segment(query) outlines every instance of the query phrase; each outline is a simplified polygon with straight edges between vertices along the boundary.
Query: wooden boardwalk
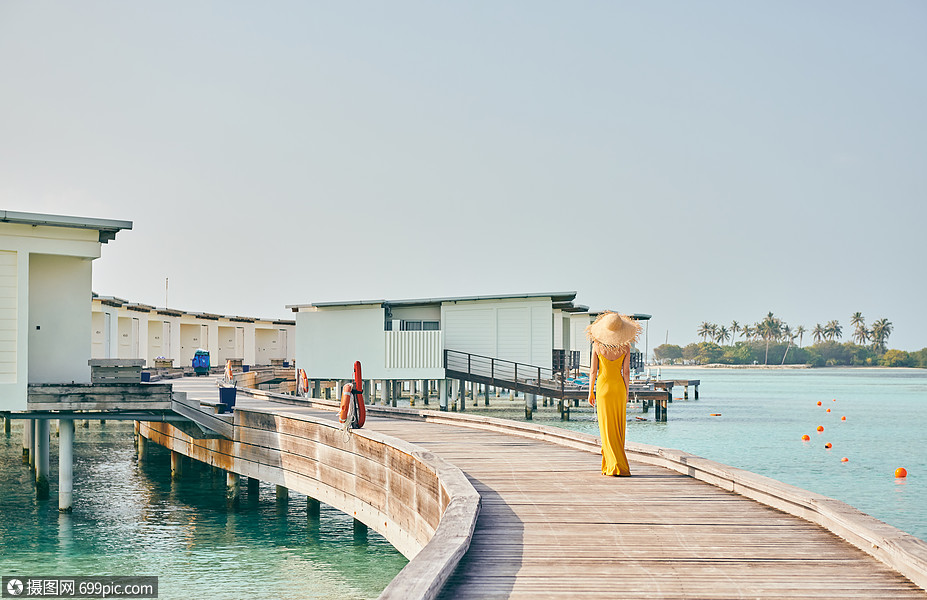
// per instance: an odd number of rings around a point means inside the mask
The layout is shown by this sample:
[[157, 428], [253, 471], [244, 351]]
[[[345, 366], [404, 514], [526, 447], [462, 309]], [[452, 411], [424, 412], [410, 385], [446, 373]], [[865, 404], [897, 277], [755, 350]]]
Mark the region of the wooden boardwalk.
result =
[[[537, 440], [472, 428], [370, 415], [366, 427], [422, 446], [461, 468], [482, 496], [482, 506], [470, 548], [443, 592], [444, 599], [543, 598], [581, 599], [586, 598], [927, 598], [925, 591], [879, 561], [818, 525], [662, 467], [633, 462], [630, 479], [600, 476], [598, 455]], [[304, 414], [332, 416], [329, 412], [244, 398], [241, 405], [293, 416]], [[174, 389], [191, 392], [203, 385], [177, 381]]]

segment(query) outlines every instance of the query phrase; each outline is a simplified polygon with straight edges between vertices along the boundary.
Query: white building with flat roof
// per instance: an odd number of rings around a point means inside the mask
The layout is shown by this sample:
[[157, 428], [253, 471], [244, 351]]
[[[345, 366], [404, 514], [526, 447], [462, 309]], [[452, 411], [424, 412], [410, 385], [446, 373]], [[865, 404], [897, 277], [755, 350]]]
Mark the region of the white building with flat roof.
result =
[[129, 302], [120, 298], [94, 295], [92, 303], [92, 358], [145, 359], [147, 366], [152, 367], [156, 358], [171, 359], [175, 367], [190, 367], [195, 351], [202, 349], [209, 351], [211, 366], [221, 366], [229, 359], [242, 360], [245, 365], [269, 365], [278, 360], [292, 360], [294, 350], [295, 320], [267, 319], [184, 311]]
[[119, 231], [132, 228], [132, 222], [7, 211], [0, 211], [0, 411], [23, 411], [27, 405], [27, 385], [31, 383], [89, 383], [91, 350], [91, 261], [101, 256], [101, 245], [114, 239]]
[[572, 310], [576, 292], [543, 293], [397, 300], [378, 300], [318, 303], [288, 306], [296, 315], [296, 363], [312, 379], [343, 379], [351, 376], [354, 360], [362, 361], [364, 378], [391, 380], [444, 379], [444, 349], [551, 369], [556, 331], [563, 343], [564, 311]]

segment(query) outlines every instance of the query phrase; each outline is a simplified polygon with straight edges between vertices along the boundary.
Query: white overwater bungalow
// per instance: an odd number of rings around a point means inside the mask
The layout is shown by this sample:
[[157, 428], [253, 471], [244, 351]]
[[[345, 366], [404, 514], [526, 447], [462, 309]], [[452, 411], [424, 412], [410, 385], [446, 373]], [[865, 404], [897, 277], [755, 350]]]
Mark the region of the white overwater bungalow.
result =
[[566, 321], [562, 314], [585, 308], [572, 305], [577, 292], [511, 294], [510, 295], [326, 302], [288, 306], [296, 315], [296, 362], [313, 379], [344, 379], [350, 375], [354, 360], [362, 361], [365, 379], [404, 380], [426, 380], [445, 379], [444, 354], [446, 350], [537, 366], [548, 369], [552, 367], [553, 349], [566, 350], [563, 346], [573, 338], [562, 334]]
[[350, 379], [355, 360], [362, 362], [364, 379], [378, 382], [383, 397], [394, 396], [394, 385], [409, 385], [410, 392], [419, 385], [426, 400], [431, 382], [436, 382], [443, 407], [448, 396], [456, 397], [465, 379], [471, 387], [489, 385], [522, 389], [532, 381], [552, 385], [589, 363], [589, 344], [585, 337], [585, 328], [599, 313], [589, 313], [588, 307], [574, 303], [576, 291], [477, 296], [445, 297], [395, 300], [386, 299], [301, 304], [288, 306], [296, 315], [296, 365], [305, 371], [316, 394], [318, 382]]
[[155, 361], [168, 363], [176, 367], [189, 367], [196, 351], [202, 349], [209, 351], [211, 366], [222, 366], [228, 359], [247, 365], [262, 365], [281, 364], [293, 360], [295, 320], [267, 319], [184, 311], [129, 302], [120, 298], [94, 295], [92, 305], [92, 358], [145, 359], [147, 367], [155, 367]]
[[91, 262], [101, 256], [101, 246], [114, 239], [119, 231], [132, 228], [132, 222], [8, 211], [0, 211], [0, 411], [21, 411], [27, 409], [27, 384], [70, 383], [91, 383], [90, 346]]

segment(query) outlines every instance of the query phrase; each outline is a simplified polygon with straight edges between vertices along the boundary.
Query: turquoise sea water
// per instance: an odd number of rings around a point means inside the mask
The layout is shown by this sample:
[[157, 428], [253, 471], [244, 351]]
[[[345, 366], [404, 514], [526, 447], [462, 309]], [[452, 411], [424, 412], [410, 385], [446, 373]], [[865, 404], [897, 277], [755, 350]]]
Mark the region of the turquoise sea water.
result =
[[[658, 423], [634, 409], [629, 410], [627, 440], [677, 449], [754, 472], [840, 500], [920, 538], [927, 539], [927, 371], [908, 369], [806, 369], [802, 370], [684, 369], [663, 369], [663, 379], [701, 379], [700, 400], [682, 400], [682, 388], [674, 389], [675, 400], [669, 407], [667, 423]], [[591, 408], [574, 410], [570, 422], [562, 423], [555, 408], [540, 408], [533, 421], [597, 434], [597, 424]], [[523, 403], [494, 400], [487, 414], [523, 419]], [[909, 476], [901, 481], [893, 476], [897, 466], [906, 468]], [[802, 442], [801, 435], [808, 434], [812, 441]], [[817, 425], [825, 426], [822, 434], [816, 432]], [[829, 442], [834, 446], [829, 451], [823, 446]], [[488, 410], [467, 407], [472, 412]]]
[[[168, 451], [152, 444], [149, 462], [139, 467], [135, 458], [131, 422], [108, 422], [104, 427], [94, 420], [88, 430], [77, 426], [75, 445], [75, 500], [72, 514], [59, 514], [57, 507], [57, 480], [53, 481], [50, 500], [36, 501], [29, 468], [21, 463], [22, 422], [15, 422], [13, 436], [0, 436], [0, 575], [158, 575], [160, 598], [187, 598], [350, 599], [375, 598], [407, 562], [383, 537], [370, 530], [365, 541], [354, 539], [352, 518], [324, 505], [318, 527], [308, 521], [306, 497], [292, 492], [288, 503], [277, 505], [274, 486], [262, 485], [257, 496], [250, 496], [244, 483], [241, 502], [230, 511], [225, 504], [225, 476], [215, 476], [209, 468], [188, 468], [183, 480], [171, 482]], [[57, 478], [57, 446], [53, 432], [51, 473]]]

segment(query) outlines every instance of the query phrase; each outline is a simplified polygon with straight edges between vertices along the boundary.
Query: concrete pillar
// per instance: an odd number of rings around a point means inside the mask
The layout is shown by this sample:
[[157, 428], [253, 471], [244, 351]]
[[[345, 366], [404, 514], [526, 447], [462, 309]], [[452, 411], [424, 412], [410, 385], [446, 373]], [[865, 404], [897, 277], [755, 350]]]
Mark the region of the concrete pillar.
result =
[[29, 423], [31, 431], [30, 436], [30, 441], [29, 464], [32, 469], [35, 469], [36, 465], [36, 455], [37, 425], [37, 419], [30, 419]]
[[34, 427], [31, 420], [25, 420], [24, 422], [22, 446], [22, 456], [23, 464], [31, 464], [32, 440], [34, 429]]
[[68, 419], [59, 421], [59, 489], [58, 493], [59, 501], [59, 511], [68, 512], [72, 511], [73, 495], [73, 444], [75, 428], [73, 420]]
[[314, 521], [318, 521], [320, 517], [320, 501], [311, 497], [307, 497], [307, 518]]
[[446, 379], [442, 379], [437, 381], [438, 385], [439, 407], [440, 411], [448, 411], [448, 385], [449, 381]]
[[430, 388], [430, 380], [422, 380], [421, 382], [423, 393], [423, 404], [427, 406], [429, 404]]
[[371, 395], [372, 380], [363, 380], [363, 391], [365, 404], [369, 405], [373, 403]]
[[410, 407], [415, 407], [415, 400], [417, 392], [416, 387], [416, 380], [409, 380], [410, 391], [409, 396]]
[[509, 397], [510, 401], [515, 401], [516, 397], [516, 393], [514, 389], [510, 389], [509, 392]]
[[12, 419], [7, 415], [4, 420], [4, 431], [6, 436], [10, 436], [11, 434], [11, 427]]
[[451, 382], [451, 393], [450, 410], [456, 413], [459, 400], [460, 390], [460, 381], [454, 378]]
[[478, 406], [479, 397], [480, 393], [480, 384], [475, 382], [471, 382], [471, 398], [473, 402], [473, 406], [476, 407]]
[[396, 408], [398, 399], [401, 397], [402, 387], [402, 381], [393, 381], [393, 393], [391, 396], [391, 406]]
[[49, 437], [49, 423], [48, 419], [36, 419], [36, 491], [38, 499], [46, 499], [49, 495], [49, 475], [50, 465], [49, 446], [50, 442]]
[[288, 502], [288, 490], [285, 486], [277, 485], [276, 488], [276, 498], [277, 502], [284, 503]]
[[148, 440], [144, 436], [140, 435], [138, 436], [137, 453], [137, 458], [139, 463], [144, 462], [147, 458], [147, 450]]
[[183, 455], [178, 452], [172, 450], [170, 456], [171, 478], [177, 479], [183, 476]]
[[537, 407], [536, 394], [531, 394], [525, 393], [525, 414], [526, 420], [532, 420], [534, 411]]
[[486, 407], [490, 406], [490, 387], [488, 384], [484, 386], [484, 404]]
[[[229, 502], [235, 502], [239, 499], [240, 493], [240, 478], [239, 474], [228, 471], [226, 475], [226, 497]], [[172, 460], [173, 458], [173, 452], [172, 454]]]

